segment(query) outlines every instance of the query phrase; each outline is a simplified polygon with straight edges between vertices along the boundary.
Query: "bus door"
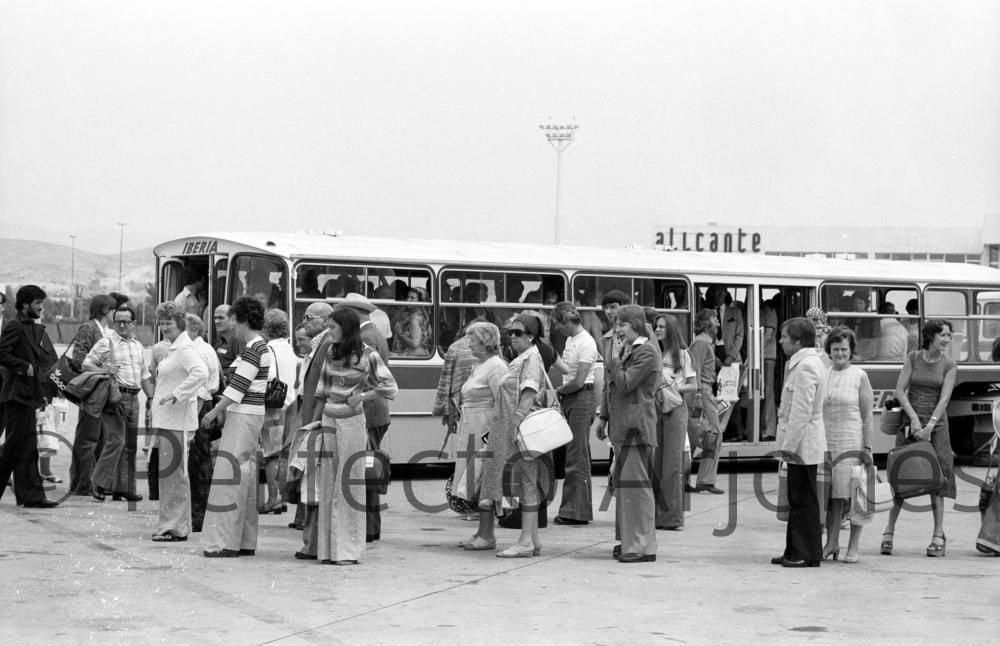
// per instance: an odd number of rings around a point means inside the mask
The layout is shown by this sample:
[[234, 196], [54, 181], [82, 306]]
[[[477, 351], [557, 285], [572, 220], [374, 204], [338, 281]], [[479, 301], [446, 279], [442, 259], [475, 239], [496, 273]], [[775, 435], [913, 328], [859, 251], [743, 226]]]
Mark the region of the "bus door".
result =
[[720, 391], [716, 393], [720, 406], [719, 418], [723, 431], [723, 442], [748, 442], [754, 437], [753, 415], [747, 415], [750, 401], [747, 397], [750, 369], [754, 364], [755, 344], [751, 339], [749, 322], [754, 321], [757, 313], [757, 306], [754, 300], [755, 286], [728, 282], [703, 283], [696, 285], [696, 294], [698, 301], [698, 310], [705, 308], [714, 310], [717, 314], [719, 326], [715, 343], [716, 366], [739, 365], [735, 398], [725, 398]]
[[[211, 315], [213, 305], [219, 302], [215, 296], [216, 268], [220, 258], [225, 268], [225, 255], [192, 255], [163, 258], [160, 260], [159, 283], [159, 302], [174, 302], [186, 286], [193, 286], [195, 292], [189, 306], [184, 312], [197, 314], [201, 318], [206, 330], [212, 330]], [[225, 274], [223, 268], [223, 283]]]
[[762, 442], [773, 441], [776, 435], [778, 410], [783, 383], [784, 369], [787, 361], [779, 342], [781, 325], [793, 317], [805, 317], [808, 310], [815, 302], [814, 287], [797, 285], [772, 285], [758, 285], [758, 315], [754, 322], [756, 346], [760, 348], [756, 365], [750, 379], [750, 398], [753, 410], [752, 418], [757, 422], [755, 440]]

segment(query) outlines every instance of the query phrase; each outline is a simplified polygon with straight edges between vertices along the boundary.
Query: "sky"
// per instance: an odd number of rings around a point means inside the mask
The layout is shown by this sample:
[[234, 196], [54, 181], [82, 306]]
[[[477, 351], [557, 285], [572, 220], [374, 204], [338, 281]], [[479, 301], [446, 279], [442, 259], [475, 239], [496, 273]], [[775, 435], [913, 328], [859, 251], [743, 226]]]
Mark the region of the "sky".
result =
[[339, 230], [348, 235], [548, 242], [554, 239], [557, 157], [538, 125], [576, 123], [576, 139], [562, 155], [559, 216], [561, 242], [605, 246], [652, 243], [653, 232], [666, 224], [878, 226], [977, 226], [1000, 209], [1000, 4], [992, 0], [940, 1], [807, 0], [598, 2], [508, 2], [413, 0], [404, 2], [1, 0], [0, 5], [0, 237], [70, 242], [91, 252], [117, 253], [122, 232], [126, 250], [208, 230]]

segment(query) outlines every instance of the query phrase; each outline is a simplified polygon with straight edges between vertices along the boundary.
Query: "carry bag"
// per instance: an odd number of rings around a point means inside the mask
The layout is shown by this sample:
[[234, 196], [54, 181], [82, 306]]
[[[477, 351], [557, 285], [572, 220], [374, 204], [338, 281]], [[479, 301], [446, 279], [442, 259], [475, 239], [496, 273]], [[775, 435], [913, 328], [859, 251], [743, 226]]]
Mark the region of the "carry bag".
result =
[[683, 403], [683, 399], [678, 390], [676, 382], [673, 380], [669, 381], [663, 380], [655, 392], [654, 397], [658, 405], [660, 413], [666, 414], [671, 412]]
[[910, 441], [889, 451], [887, 462], [888, 478], [895, 498], [905, 499], [935, 493], [946, 487], [945, 475], [932, 445], [928, 440]]
[[74, 345], [77, 338], [76, 335], [58, 359], [47, 372], [45, 378], [53, 384], [61, 396], [74, 404], [79, 405], [80, 401], [79, 397], [72, 393], [67, 391], [67, 388], [72, 381], [82, 373], [74, 368], [71, 359], [67, 357], [68, 352]]
[[739, 400], [740, 362], [735, 362], [727, 366], [721, 367], [717, 375], [718, 392], [717, 399], [731, 402], [735, 402]]
[[787, 522], [789, 515], [788, 485], [787, 472], [787, 465], [784, 461], [780, 461], [778, 469], [778, 497], [776, 514], [779, 521]]
[[572, 432], [568, 423], [560, 411], [554, 408], [541, 408], [530, 413], [521, 421], [517, 433], [517, 445], [521, 451], [533, 454], [543, 454], [569, 443], [572, 439]]
[[280, 373], [277, 358], [273, 351], [271, 351], [274, 362], [275, 372], [275, 378], [267, 382], [264, 400], [265, 409], [272, 410], [284, 408], [287, 392], [287, 384], [280, 379]]
[[880, 416], [880, 431], [885, 435], [895, 436], [903, 424], [903, 412], [897, 399], [887, 399], [883, 405], [882, 412]]
[[545, 454], [572, 441], [572, 432], [567, 421], [561, 412], [557, 396], [550, 380], [546, 374], [546, 388], [541, 396], [542, 400], [538, 402], [542, 407], [528, 413], [520, 423], [517, 430], [516, 437], [517, 446], [521, 452], [533, 455]]

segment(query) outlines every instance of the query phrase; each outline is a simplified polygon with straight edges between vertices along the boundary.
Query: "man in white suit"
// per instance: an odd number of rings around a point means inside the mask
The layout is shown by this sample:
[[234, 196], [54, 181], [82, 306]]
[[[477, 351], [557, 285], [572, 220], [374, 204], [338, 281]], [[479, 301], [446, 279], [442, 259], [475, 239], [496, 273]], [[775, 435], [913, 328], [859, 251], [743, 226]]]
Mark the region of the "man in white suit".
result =
[[822, 532], [817, 485], [817, 467], [823, 462], [826, 449], [826, 442], [822, 411], [826, 390], [826, 370], [815, 345], [815, 328], [808, 319], [797, 317], [786, 321], [781, 329], [780, 344], [788, 359], [786, 376], [778, 415], [777, 444], [788, 471], [788, 495], [789, 513], [786, 532], [786, 546], [782, 555], [772, 559], [772, 563], [786, 567], [819, 567], [822, 555]]

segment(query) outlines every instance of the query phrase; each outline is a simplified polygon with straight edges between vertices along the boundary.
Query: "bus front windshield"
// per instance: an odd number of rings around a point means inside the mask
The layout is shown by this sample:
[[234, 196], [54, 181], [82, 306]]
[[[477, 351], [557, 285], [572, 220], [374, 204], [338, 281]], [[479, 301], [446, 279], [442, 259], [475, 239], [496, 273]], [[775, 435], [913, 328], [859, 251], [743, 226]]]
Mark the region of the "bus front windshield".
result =
[[250, 296], [259, 300], [267, 309], [276, 308], [288, 313], [288, 275], [283, 262], [275, 257], [252, 255], [238, 255], [233, 260], [231, 268], [227, 302], [232, 303], [239, 297]]

